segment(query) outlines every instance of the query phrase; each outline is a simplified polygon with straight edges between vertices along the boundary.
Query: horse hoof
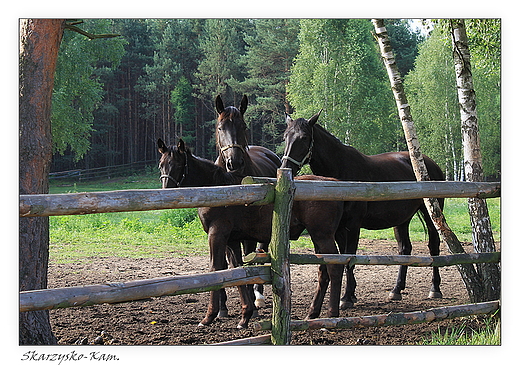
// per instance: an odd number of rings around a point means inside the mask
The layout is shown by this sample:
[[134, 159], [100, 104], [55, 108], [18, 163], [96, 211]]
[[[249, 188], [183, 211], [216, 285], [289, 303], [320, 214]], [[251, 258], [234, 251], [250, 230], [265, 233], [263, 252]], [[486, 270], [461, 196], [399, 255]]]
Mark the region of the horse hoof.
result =
[[430, 291], [428, 297], [428, 298], [433, 299], [441, 298], [443, 297], [441, 292], [438, 292]]
[[390, 292], [389, 296], [388, 297], [389, 300], [402, 300], [402, 295], [400, 293]]
[[198, 327], [207, 327], [207, 325], [201, 322], [198, 324]]
[[349, 308], [353, 308], [354, 306], [354, 302], [350, 301], [340, 301], [340, 308], [341, 310], [345, 310]]
[[224, 318], [229, 317], [228, 312], [228, 310], [220, 310], [217, 316], [217, 318]]
[[257, 308], [261, 308], [265, 307], [266, 303], [265, 305], [265, 299], [261, 298], [262, 299], [256, 299], [254, 303], [256, 307]]
[[241, 329], [247, 329], [248, 325], [247, 323], [243, 324], [239, 324], [237, 325], [237, 329], [243, 330]]

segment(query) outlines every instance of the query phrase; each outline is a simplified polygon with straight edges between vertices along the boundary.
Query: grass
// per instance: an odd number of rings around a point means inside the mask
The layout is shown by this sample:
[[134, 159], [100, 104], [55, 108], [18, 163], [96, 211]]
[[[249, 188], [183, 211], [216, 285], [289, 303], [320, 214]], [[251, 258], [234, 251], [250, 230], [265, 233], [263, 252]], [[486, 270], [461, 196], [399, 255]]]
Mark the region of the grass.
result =
[[[207, 237], [197, 216], [196, 209], [177, 209], [139, 212], [107, 213], [73, 216], [58, 216], [50, 218], [51, 260], [58, 262], [69, 262], [94, 257], [158, 257], [208, 254]], [[92, 182], [64, 184], [60, 182], [51, 184], [51, 194], [61, 193], [103, 191], [126, 189], [144, 189], [161, 188], [156, 174], [145, 175], [137, 175], [100, 182]], [[466, 199], [447, 199], [445, 211], [447, 222], [461, 241], [471, 242], [471, 230]], [[500, 239], [500, 200], [496, 198], [487, 200], [496, 241]], [[361, 238], [395, 240], [392, 229], [372, 231], [362, 229]], [[422, 241], [427, 239], [423, 226], [416, 216], [411, 223], [410, 232], [412, 241]], [[303, 237], [290, 245], [295, 248], [308, 247], [313, 248], [312, 243], [308, 237]]]
[[484, 325], [481, 329], [475, 330], [467, 325], [467, 318], [460, 326], [449, 327], [444, 330], [438, 329], [438, 331], [431, 334], [431, 338], [425, 339], [421, 342], [417, 344], [422, 345], [439, 345], [444, 346], [463, 345], [467, 346], [472, 345], [494, 345], [498, 346], [501, 344], [500, 327], [500, 321], [491, 316], [484, 319]]

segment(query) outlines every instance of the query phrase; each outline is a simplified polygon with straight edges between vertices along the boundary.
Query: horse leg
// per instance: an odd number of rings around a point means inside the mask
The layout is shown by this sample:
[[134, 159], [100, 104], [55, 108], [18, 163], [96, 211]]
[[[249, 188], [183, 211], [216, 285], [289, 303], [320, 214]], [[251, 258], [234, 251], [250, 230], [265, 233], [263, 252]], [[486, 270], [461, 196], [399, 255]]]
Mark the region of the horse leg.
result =
[[341, 287], [342, 281], [342, 277], [344, 269], [343, 265], [331, 264], [327, 266], [327, 271], [329, 275], [330, 283], [330, 297], [328, 311], [328, 318], [339, 317]]
[[314, 319], [319, 317], [326, 292], [329, 282], [329, 276], [327, 270], [327, 265], [320, 263], [318, 271], [318, 282], [315, 294], [314, 296], [306, 319]]
[[[346, 265], [346, 283], [345, 292], [344, 296], [340, 299], [340, 309], [344, 310], [348, 308], [352, 308], [357, 301], [355, 294], [355, 290], [357, 285], [354, 274], [354, 265]], [[336, 232], [336, 239], [338, 242], [338, 234], [340, 235], [339, 239], [345, 240], [346, 243], [343, 254], [356, 254], [357, 249], [358, 245], [360, 232], [360, 228], [352, 228], [348, 229], [344, 228]]]
[[[256, 308], [254, 305], [253, 296], [253, 285], [242, 285], [238, 287], [241, 304], [241, 319], [236, 328], [241, 329], [247, 328], [249, 320], [251, 319]], [[229, 243], [232, 253], [230, 262], [233, 267], [243, 266], [242, 254], [239, 242]]]
[[[218, 318], [225, 318], [229, 317], [227, 305], [227, 295], [226, 290], [223, 288], [219, 290], [220, 295], [219, 310], [217, 317]], [[232, 252], [228, 249], [226, 249], [226, 255], [228, 264], [229, 263], [231, 263], [233, 259], [232, 256]], [[225, 263], [224, 270], [228, 267], [227, 263]]]
[[[429, 251], [431, 256], [438, 256], [440, 253], [440, 237], [426, 208], [423, 203], [420, 209], [426, 223], [428, 232], [429, 240], [428, 245]], [[440, 290], [440, 284], [441, 280], [439, 271], [439, 267], [433, 267], [432, 280], [432, 285], [429, 294], [428, 298], [442, 298], [442, 294]]]
[[[255, 284], [252, 286], [255, 299], [254, 305], [257, 309], [261, 308], [265, 306], [265, 298], [263, 294], [264, 288], [262, 284]], [[255, 241], [244, 240], [243, 243], [244, 251], [244, 255], [246, 255], [253, 252], [258, 251], [257, 246], [257, 242]], [[259, 250], [267, 252], [267, 248], [268, 244], [266, 243], [260, 243]]]
[[[343, 273], [343, 265], [333, 264], [326, 265], [322, 264], [319, 268], [318, 284], [307, 318], [311, 319], [319, 317], [329, 282], [331, 283], [329, 304], [328, 309], [328, 317], [339, 317], [339, 304], [341, 289], [341, 281]], [[335, 235], [333, 229], [330, 233], [322, 230], [326, 227], [310, 227], [306, 225], [314, 245], [316, 253], [325, 254], [337, 254], [338, 252], [334, 239]]]
[[[409, 227], [410, 219], [404, 223], [398, 226], [394, 227], [394, 232], [398, 245], [398, 251], [399, 255], [411, 255], [412, 247], [409, 235]], [[405, 289], [406, 284], [407, 266], [404, 265], [400, 266], [396, 284], [395, 286], [389, 294], [389, 300], [401, 300], [402, 298], [401, 291]]]
[[[210, 271], [215, 271], [222, 270], [227, 268], [226, 257], [226, 252], [227, 236], [221, 233], [218, 229], [211, 227], [208, 232], [208, 241], [210, 249]], [[211, 324], [214, 320], [217, 317], [222, 300], [222, 290], [210, 291], [210, 298], [206, 315], [204, 319], [199, 324], [199, 326], [205, 326]]]
[[[263, 295], [264, 291], [264, 285], [262, 284], [254, 284], [253, 288], [254, 288], [255, 303], [256, 309], [265, 307], [265, 296]], [[268, 252], [268, 247], [269, 243], [260, 243], [259, 247], [258, 247], [257, 251], [262, 252]]]

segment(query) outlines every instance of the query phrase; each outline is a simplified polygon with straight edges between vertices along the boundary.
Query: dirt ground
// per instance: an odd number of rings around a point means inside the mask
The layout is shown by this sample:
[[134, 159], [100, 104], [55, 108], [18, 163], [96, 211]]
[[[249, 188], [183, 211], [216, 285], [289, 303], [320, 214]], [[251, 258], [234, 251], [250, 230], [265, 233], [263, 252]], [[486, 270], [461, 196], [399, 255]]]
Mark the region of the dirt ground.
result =
[[[174, 296], [111, 305], [107, 304], [81, 308], [56, 309], [51, 311], [51, 323], [60, 345], [98, 344], [115, 345], [193, 345], [210, 344], [264, 334], [252, 331], [235, 329], [239, 319], [239, 302], [236, 288], [228, 289], [230, 317], [216, 320], [210, 327], [197, 327], [206, 312], [209, 293], [204, 293]], [[431, 278], [431, 268], [409, 268], [406, 287], [401, 301], [387, 302], [387, 296], [396, 281], [398, 266], [357, 266], [355, 270], [358, 285], [356, 293], [358, 298], [356, 306], [341, 313], [344, 317], [372, 315], [422, 310], [430, 308], [468, 303], [468, 296], [456, 267], [441, 268], [443, 299], [427, 299]], [[49, 264], [49, 288], [118, 282], [174, 275], [182, 275], [208, 272], [208, 256], [159, 259], [92, 258], [85, 262], [78, 262], [70, 264]], [[474, 328], [482, 324], [481, 319], [467, 318], [423, 324], [376, 328], [335, 330], [316, 330], [305, 332], [293, 332], [291, 343], [295, 345], [409, 345], [428, 337], [432, 333], [450, 326], [458, 326], [465, 323]], [[317, 265], [292, 265], [291, 272], [293, 298], [292, 305], [292, 319], [299, 320], [306, 316], [317, 279]], [[396, 242], [381, 240], [361, 240], [360, 247], [366, 248], [361, 254], [396, 254]], [[266, 285], [266, 297], [267, 307], [260, 310], [259, 317], [252, 319], [252, 322], [269, 319], [271, 314], [271, 287]], [[426, 243], [415, 243], [413, 255], [428, 255]], [[444, 246], [441, 254], [449, 254]], [[322, 310], [322, 318], [326, 313]]]

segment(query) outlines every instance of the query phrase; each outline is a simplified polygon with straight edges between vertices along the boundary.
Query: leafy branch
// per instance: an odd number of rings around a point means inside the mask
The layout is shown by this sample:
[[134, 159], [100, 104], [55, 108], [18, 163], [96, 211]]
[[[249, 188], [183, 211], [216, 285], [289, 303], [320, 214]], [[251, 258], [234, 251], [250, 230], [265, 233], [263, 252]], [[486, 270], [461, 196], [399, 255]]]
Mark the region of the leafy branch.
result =
[[92, 40], [93, 39], [109, 38], [113, 38], [121, 36], [120, 34], [93, 34], [83, 30], [77, 27], [76, 25], [84, 23], [83, 21], [72, 20], [68, 20], [65, 24], [64, 28], [78, 33], [87, 37]]

